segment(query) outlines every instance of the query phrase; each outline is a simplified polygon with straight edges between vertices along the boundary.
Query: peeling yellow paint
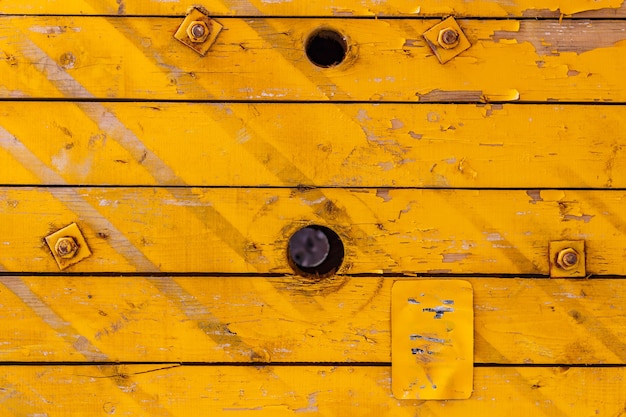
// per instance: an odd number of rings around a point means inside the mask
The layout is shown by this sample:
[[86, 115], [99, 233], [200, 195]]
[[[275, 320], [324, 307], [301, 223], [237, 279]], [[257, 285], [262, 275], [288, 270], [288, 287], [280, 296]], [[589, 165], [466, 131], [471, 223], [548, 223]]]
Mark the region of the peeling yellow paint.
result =
[[[91, 257], [69, 268], [69, 272], [101, 272], [104, 267], [111, 272], [176, 272], [219, 271], [225, 273], [292, 273], [286, 254], [286, 240], [303, 225], [320, 224], [329, 227], [341, 236], [346, 250], [340, 274], [372, 273], [379, 270], [399, 274], [407, 270], [423, 273], [444, 268], [451, 273], [500, 273], [547, 274], [549, 260], [545, 254], [549, 239], [539, 239], [535, 236], [562, 236], [564, 219], [568, 220], [567, 234], [571, 240], [583, 237], [588, 241], [587, 271], [596, 274], [623, 274], [626, 263], [605, 261], [622, 258], [626, 239], [625, 228], [619, 219], [623, 202], [620, 191], [568, 191], [440, 190], [390, 189], [384, 200], [375, 189], [314, 189], [308, 190], [243, 188], [199, 189], [113, 187], [109, 188], [84, 187], [75, 190], [69, 187], [36, 189], [7, 187], [2, 197], [13, 204], [0, 204], [0, 231], [6, 251], [2, 261], [4, 270], [15, 272], [56, 272], [58, 267], [46, 248], [41, 248], [41, 239], [60, 218], [78, 222], [93, 253]], [[476, 233], [485, 229], [507, 238], [496, 247], [488, 244], [465, 250], [466, 242], [476, 238]], [[472, 253], [462, 262], [443, 263], [441, 253]], [[436, 176], [440, 165], [448, 165], [459, 177], [458, 164], [441, 162], [430, 175]], [[614, 245], [606, 245], [606, 235], [611, 235]], [[313, 205], [303, 204], [301, 198], [312, 201]], [[179, 238], [184, 244], [172, 246]], [[169, 203], [175, 197], [177, 204]]]
[[[239, 363], [250, 360], [251, 352], [262, 347], [272, 361], [296, 363], [309, 361], [339, 363], [351, 360], [358, 362], [389, 362], [391, 357], [391, 286], [397, 278], [337, 278], [318, 283], [302, 282], [291, 276], [267, 278], [251, 275], [237, 278], [219, 276], [141, 278], [73, 276], [4, 277], [0, 279], [0, 301], [6, 311], [0, 318], [0, 327], [13, 336], [6, 339], [0, 349], [2, 361], [63, 362], [84, 359], [74, 345], [91, 343], [104, 355], [115, 361], [204, 362]], [[467, 279], [474, 288], [475, 334], [475, 363], [520, 364], [526, 359], [538, 364], [564, 363], [577, 364], [602, 363], [624, 364], [626, 360], [626, 343], [615, 343], [626, 336], [626, 308], [621, 301], [626, 295], [623, 283], [616, 278], [562, 281], [480, 277]], [[57, 331], [50, 327], [50, 315], [39, 317], [36, 300], [45, 305], [64, 323], [71, 323], [73, 327]], [[536, 329], [537, 322], [549, 333], [557, 332], [561, 337], [548, 338]], [[191, 300], [198, 300], [191, 315], [184, 308]], [[570, 350], [572, 344], [585, 344], [585, 350]], [[569, 311], [578, 311], [578, 322], [573, 321]], [[550, 304], [556, 305], [556, 312], [548, 308]]]
[[563, 191], [559, 190], [542, 190], [540, 193], [540, 197], [543, 201], [550, 202], [557, 202], [563, 200], [567, 194]]
[[[595, 21], [592, 25], [580, 19], [569, 21], [561, 30], [557, 21], [458, 20], [473, 46], [442, 66], [419, 36], [436, 22], [432, 20], [334, 19], [333, 27], [345, 35], [353, 47], [346, 62], [326, 70], [309, 63], [304, 50], [304, 39], [316, 29], [328, 24], [322, 19], [228, 19], [228, 26], [206, 57], [200, 58], [173, 45], [162, 29], [173, 23], [171, 19], [149, 18], [139, 21], [129, 18], [113, 19], [77, 17], [4, 17], [0, 32], [0, 50], [16, 58], [17, 65], [0, 65], [0, 93], [9, 96], [18, 90], [24, 96], [120, 99], [213, 100], [382, 101], [432, 102], [477, 101], [565, 101], [626, 100], [626, 82], [622, 74], [626, 53], [626, 34], [612, 21]], [[29, 31], [32, 26], [81, 27], [79, 33], [71, 30], [52, 35]], [[593, 76], [576, 78], [575, 85], [568, 73], [572, 70]], [[68, 53], [75, 57], [71, 65], [67, 65]], [[516, 39], [517, 43], [501, 42], [506, 39]], [[103, 36], [111, 42], [98, 42]]]
[[[232, 186], [338, 186], [401, 187], [429, 186], [506, 188], [511, 187], [616, 187], [626, 187], [626, 172], [617, 168], [626, 161], [621, 145], [626, 139], [626, 122], [623, 117], [624, 106], [537, 104], [522, 106], [492, 103], [478, 104], [423, 104], [419, 106], [400, 104], [356, 104], [352, 105], [316, 104], [263, 104], [107, 103], [101, 109], [115, 115], [129, 130], [121, 130], [118, 125], [100, 123], [89, 116], [98, 109], [84, 103], [4, 102], [0, 114], [0, 172], [6, 184], [38, 184], [145, 185], [166, 184], [174, 181], [153, 168], [157, 157], [186, 184], [205, 186], [217, 184]], [[464, 160], [481, 176], [465, 176], [455, 166], [443, 162], [453, 156]], [[563, 176], [564, 168], [584, 163], [585, 169]], [[572, 78], [570, 67], [559, 70], [572, 80], [587, 76], [584, 72]], [[293, 146], [291, 134], [298, 130], [298, 147]], [[141, 146], [134, 147], [128, 140], [133, 133]], [[206, 164], [211, 154], [220, 156]], [[177, 131], [176, 139], [172, 140], [171, 131]], [[206, 140], [206, 132], [211, 132], [211, 140]], [[381, 170], [380, 162], [390, 170]]]
[[[1, 416], [126, 415], [175, 416], [202, 415], [511, 415], [589, 416], [622, 414], [625, 400], [626, 316], [623, 309], [626, 235], [624, 216], [626, 109], [626, 7], [623, 0], [449, 0], [321, 0], [216, 0], [206, 4], [208, 13], [226, 27], [203, 59], [171, 38], [191, 4], [180, 0], [0, 0], [0, 307], [0, 358]], [[453, 402], [393, 400], [392, 389], [400, 380], [391, 374], [391, 286], [402, 277], [415, 277], [415, 292], [424, 287], [424, 276], [437, 274], [468, 275], [476, 298], [465, 307], [476, 316], [459, 329], [435, 310], [425, 337], [412, 332], [403, 342], [427, 341], [414, 352], [463, 331], [463, 354], [435, 355], [445, 380], [457, 382], [449, 365], [463, 358], [463, 399]], [[344, 248], [336, 274], [298, 276], [288, 256], [288, 240], [297, 230], [313, 223], [335, 231]], [[70, 267], [62, 277], [43, 237], [72, 222], [77, 222], [93, 255]], [[586, 272], [611, 279], [578, 280], [516, 279], [509, 276], [555, 277], [551, 242], [584, 241]], [[447, 15], [454, 15], [472, 46], [442, 66], [421, 36]], [[316, 66], [306, 57], [305, 42], [320, 27], [336, 30], [347, 43], [346, 60], [330, 69]], [[416, 361], [412, 351], [400, 369], [401, 397], [423, 370], [428, 381], [431, 358]]]

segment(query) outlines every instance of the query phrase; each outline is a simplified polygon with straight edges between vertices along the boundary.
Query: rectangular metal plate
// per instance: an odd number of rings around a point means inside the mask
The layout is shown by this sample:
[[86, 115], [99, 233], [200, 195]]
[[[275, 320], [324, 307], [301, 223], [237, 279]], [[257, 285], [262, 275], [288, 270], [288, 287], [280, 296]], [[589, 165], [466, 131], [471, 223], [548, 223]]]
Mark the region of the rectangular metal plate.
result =
[[393, 286], [391, 306], [392, 314], [392, 394], [398, 399], [418, 399], [427, 400], [466, 399], [471, 396], [473, 377], [473, 293], [471, 284], [467, 281], [455, 280], [404, 280], [395, 282]]

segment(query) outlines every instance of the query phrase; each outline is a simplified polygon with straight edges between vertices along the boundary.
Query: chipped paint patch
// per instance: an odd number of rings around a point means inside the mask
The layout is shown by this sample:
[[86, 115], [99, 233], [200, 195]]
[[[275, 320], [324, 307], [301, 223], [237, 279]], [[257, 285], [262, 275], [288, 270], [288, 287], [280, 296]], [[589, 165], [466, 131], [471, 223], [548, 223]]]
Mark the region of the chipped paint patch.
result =
[[447, 253], [442, 255], [443, 259], [442, 260], [443, 263], [448, 263], [459, 262], [464, 260], [470, 256], [471, 256], [471, 253]]
[[391, 125], [391, 129], [394, 130], [400, 129], [404, 127], [404, 123], [400, 120], [395, 118], [390, 121]]
[[379, 188], [376, 192], [376, 196], [383, 199], [384, 202], [388, 202], [392, 200], [392, 198], [390, 195], [390, 191], [389, 189]]
[[65, 33], [67, 29], [66, 27], [58, 26], [32, 26], [28, 29], [32, 32], [48, 35], [57, 35]]
[[312, 206], [320, 204], [327, 200], [325, 196], [323, 196], [315, 200], [309, 200], [305, 198], [301, 198], [302, 203], [303, 203], [306, 205]]
[[486, 236], [486, 240], [491, 242], [498, 241], [502, 241], [506, 240], [501, 236], [501, 234], [496, 232], [490, 233], [484, 232], [484, 233]]
[[528, 201], [530, 202], [528, 203], [535, 204], [538, 202], [544, 201], [542, 197], [541, 196], [541, 191], [539, 190], [529, 190], [525, 193], [532, 199]]
[[386, 171], [391, 171], [394, 167], [394, 163], [392, 162], [379, 162], [377, 165], [379, 166], [381, 170]]
[[[539, 56], [558, 56], [562, 53], [569, 52], [580, 54], [594, 49], [614, 46], [618, 42], [626, 40], [626, 31], [615, 29], [615, 22], [593, 21], [541, 22], [529, 20], [518, 22], [518, 28], [512, 30], [507, 28], [507, 30], [495, 31], [492, 38], [496, 42], [505, 42], [509, 40], [514, 40], [519, 43], [527, 43], [532, 45]], [[588, 37], [590, 33], [594, 35], [594, 42], [582, 42], [581, 38]]]
[[563, 216], [563, 219], [567, 221], [568, 220], [581, 221], [585, 223], [589, 223], [593, 217], [596, 217], [593, 215], [585, 215], [587, 214], [577, 215], [567, 214]]
[[479, 102], [483, 101], [483, 92], [478, 90], [470, 91], [449, 91], [437, 89], [425, 92], [418, 92], [415, 94], [417, 97], [419, 102], [450, 102], [454, 101], [469, 102]]

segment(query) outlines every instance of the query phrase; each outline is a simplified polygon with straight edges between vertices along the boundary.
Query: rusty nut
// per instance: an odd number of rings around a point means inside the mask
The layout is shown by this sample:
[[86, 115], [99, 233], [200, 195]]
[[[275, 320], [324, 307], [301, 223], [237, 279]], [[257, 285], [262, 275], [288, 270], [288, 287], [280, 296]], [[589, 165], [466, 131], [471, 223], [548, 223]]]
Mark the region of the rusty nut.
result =
[[578, 265], [580, 257], [577, 251], [572, 248], [566, 248], [558, 252], [556, 263], [559, 267], [564, 270], [570, 270], [575, 269]]
[[189, 25], [187, 29], [187, 34], [191, 42], [197, 43], [201, 43], [207, 40], [210, 33], [210, 29], [206, 22], [198, 20], [196, 21], [192, 21]]
[[58, 257], [65, 259], [69, 259], [74, 257], [78, 250], [78, 246], [74, 238], [70, 237], [63, 237], [58, 239], [55, 245], [55, 251]]
[[451, 49], [457, 46], [460, 40], [460, 36], [457, 30], [450, 27], [442, 29], [439, 33], [438, 42], [442, 48], [447, 49]]

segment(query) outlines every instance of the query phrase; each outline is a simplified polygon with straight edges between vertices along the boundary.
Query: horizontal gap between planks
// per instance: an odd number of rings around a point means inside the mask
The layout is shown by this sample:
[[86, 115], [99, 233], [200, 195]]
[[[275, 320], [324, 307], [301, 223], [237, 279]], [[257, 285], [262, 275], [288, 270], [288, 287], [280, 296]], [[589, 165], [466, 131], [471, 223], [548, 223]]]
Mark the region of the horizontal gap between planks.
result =
[[190, 99], [185, 100], [163, 99], [121, 98], [77, 98], [55, 97], [48, 98], [44, 97], [26, 97], [20, 98], [0, 97], [0, 102], [32, 102], [47, 103], [51, 102], [74, 103], [134, 103], [175, 104], [179, 103], [190, 104], [264, 104], [279, 105], [302, 104], [313, 105], [317, 104], [328, 105], [398, 105], [402, 104], [411, 105], [434, 105], [438, 104], [465, 105], [538, 105], [589, 106], [625, 106], [626, 102], [602, 101], [561, 101], [557, 100], [549, 101], [494, 101], [490, 100], [486, 101], [388, 101], [342, 100], [248, 100], [212, 100]]
[[388, 186], [383, 185], [377, 186], [317, 186], [304, 184], [296, 186], [249, 185], [196, 185], [192, 184], [180, 185], [123, 185], [107, 184], [103, 185], [97, 184], [48, 184], [44, 185], [40, 184], [4, 184], [0, 183], [0, 187], [5, 188], [24, 189], [77, 189], [84, 188], [113, 189], [199, 189], [207, 190], [214, 189], [257, 189], [296, 190], [300, 191], [321, 190], [332, 190], [336, 189], [347, 190], [378, 190], [382, 189], [391, 191], [395, 190], [420, 191], [426, 190], [447, 192], [452, 191], [500, 191], [504, 192], [511, 191], [592, 191], [625, 192], [626, 188], [600, 188], [566, 187], [504, 187], [500, 188], [488, 187], [408, 187]]
[[[124, 272], [81, 272], [77, 273], [67, 272], [0, 272], [0, 278], [5, 277], [91, 277], [114, 278], [134, 277], [141, 278], [212, 278], [255, 279], [301, 277], [295, 274], [275, 273], [235, 273], [213, 272]], [[538, 280], [543, 279], [555, 279], [547, 275], [529, 274], [516, 274], [500, 273], [496, 274], [482, 273], [463, 274], [445, 273], [412, 273], [408, 271], [404, 273], [388, 273], [378, 274], [370, 273], [333, 275], [348, 278], [378, 279], [382, 278], [395, 279], [438, 278], [451, 278], [470, 279], [475, 278], [520, 279]], [[558, 278], [558, 279], [581, 280], [608, 279], [626, 279], [626, 276], [614, 275], [590, 275], [586, 277], [572, 278]], [[317, 285], [316, 281], [311, 281], [311, 286]], [[327, 278], [320, 278], [318, 282], [322, 282]]]
[[[87, 362], [67, 361], [45, 362], [33, 361], [35, 362], [24, 362], [11, 361], [7, 362], [0, 362], [0, 367], [5, 367], [12, 366], [16, 367], [37, 366], [45, 367], [62, 366], [78, 366], [82, 367], [105, 366], [135, 366], [139, 365], [146, 366], [162, 366], [160, 368], [132, 374], [139, 374], [180, 367], [255, 367], [259, 368], [268, 367], [389, 367], [393, 364], [389, 362], [146, 362], [140, 361], [118, 362]], [[572, 368], [626, 368], [625, 364], [507, 364], [485, 363], [475, 363], [474, 368], [556, 368], [563, 367]]]
[[[355, 16], [339, 15], [335, 16], [323, 15], [266, 15], [262, 14], [256, 15], [229, 15], [211, 14], [210, 17], [223, 20], [232, 19], [237, 19], [241, 20], [250, 19], [314, 19], [337, 20], [438, 20], [443, 19], [449, 16], [454, 16], [454, 12], [449, 14], [414, 16], [408, 15], [385, 15]], [[507, 20], [530, 21], [551, 21], [574, 20], [587, 20], [591, 21], [612, 20], [618, 21], [626, 19], [612, 16], [598, 17], [589, 17], [568, 15], [556, 16], [552, 17], [546, 16], [465, 16], [461, 15], [454, 17], [458, 20], [485, 20], [502, 21]], [[17, 13], [15, 14], [0, 14], [0, 18], [23, 17], [69, 17], [92, 18], [115, 18], [119, 19], [132, 18], [166, 18], [177, 19], [184, 18], [185, 14], [171, 15], [154, 15], [148, 14], [144, 15], [130, 14], [119, 15], [117, 14], [41, 14]]]

